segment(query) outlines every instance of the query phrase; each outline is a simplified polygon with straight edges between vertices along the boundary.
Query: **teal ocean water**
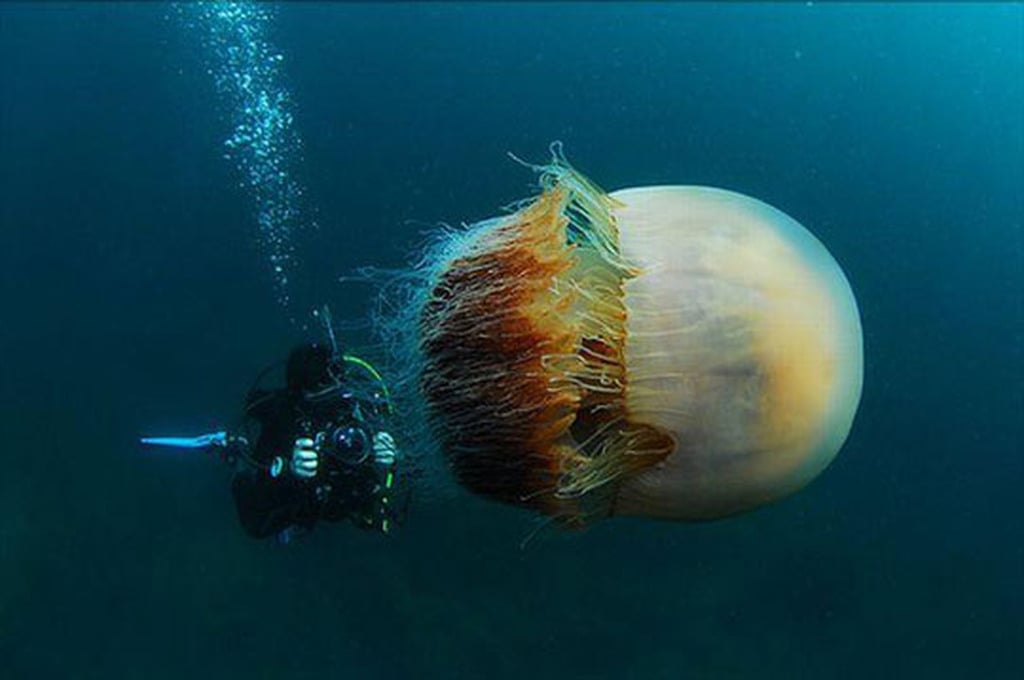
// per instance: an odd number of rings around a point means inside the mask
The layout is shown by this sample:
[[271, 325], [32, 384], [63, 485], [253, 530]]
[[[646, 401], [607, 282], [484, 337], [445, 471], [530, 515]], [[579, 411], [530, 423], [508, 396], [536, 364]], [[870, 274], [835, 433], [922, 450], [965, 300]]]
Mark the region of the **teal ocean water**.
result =
[[[1024, 10], [1020, 4], [592, 4], [580, 3], [202, 5], [29, 3], [0, 5], [0, 439], [0, 675], [6, 678], [354, 677], [359, 678], [1017, 678], [1024, 672], [1024, 462], [1022, 204], [1024, 189]], [[740, 517], [699, 525], [614, 518], [581, 531], [543, 531], [521, 549], [537, 520], [527, 512], [456, 492], [415, 497], [406, 527], [388, 537], [331, 524], [286, 547], [250, 539], [237, 527], [227, 468], [202, 454], [156, 454], [137, 445], [139, 434], [205, 432], [233, 421], [255, 373], [310, 335], [309, 310], [328, 302], [352, 344], [367, 347], [374, 287], [340, 278], [363, 267], [404, 268], [431, 229], [485, 219], [535, 192], [535, 175], [507, 155], [544, 163], [555, 139], [578, 168], [606, 188], [694, 183], [740, 191], [779, 207], [813, 231], [840, 262], [857, 297], [864, 329], [865, 377], [862, 402], [847, 444], [822, 477], [788, 500]]]

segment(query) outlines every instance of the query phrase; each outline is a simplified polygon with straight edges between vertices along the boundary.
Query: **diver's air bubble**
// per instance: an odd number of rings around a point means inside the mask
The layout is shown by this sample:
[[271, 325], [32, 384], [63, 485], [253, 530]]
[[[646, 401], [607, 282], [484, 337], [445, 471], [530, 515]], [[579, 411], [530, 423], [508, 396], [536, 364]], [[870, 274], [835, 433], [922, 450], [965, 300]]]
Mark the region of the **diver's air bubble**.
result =
[[178, 4], [174, 7], [190, 32], [199, 35], [210, 61], [208, 70], [231, 120], [232, 129], [224, 144], [224, 158], [233, 162], [241, 175], [240, 187], [248, 191], [254, 203], [261, 247], [270, 263], [279, 304], [290, 308], [289, 273], [297, 267], [292, 235], [303, 223], [302, 188], [294, 177], [294, 166], [301, 157], [301, 139], [293, 125], [293, 101], [284, 85], [280, 67], [283, 57], [269, 42], [268, 35], [275, 13], [275, 6], [256, 2], [198, 2]]

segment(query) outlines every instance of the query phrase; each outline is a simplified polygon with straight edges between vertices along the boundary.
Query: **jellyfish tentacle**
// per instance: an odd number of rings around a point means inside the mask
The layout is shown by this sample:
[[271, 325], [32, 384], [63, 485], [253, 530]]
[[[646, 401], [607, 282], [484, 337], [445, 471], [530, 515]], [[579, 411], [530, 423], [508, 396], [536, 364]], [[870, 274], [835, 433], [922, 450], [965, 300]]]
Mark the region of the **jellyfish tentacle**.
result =
[[664, 459], [671, 449], [671, 437], [650, 426], [630, 422], [626, 408], [626, 376], [622, 348], [627, 320], [622, 285], [640, 271], [620, 256], [613, 199], [568, 164], [556, 146], [552, 164], [532, 167], [540, 173], [541, 193], [507, 218], [491, 222], [443, 267], [428, 296], [420, 321], [424, 362], [421, 383], [449, 463], [459, 481], [472, 490], [496, 499], [568, 518], [576, 526], [607, 514], [615, 481]]

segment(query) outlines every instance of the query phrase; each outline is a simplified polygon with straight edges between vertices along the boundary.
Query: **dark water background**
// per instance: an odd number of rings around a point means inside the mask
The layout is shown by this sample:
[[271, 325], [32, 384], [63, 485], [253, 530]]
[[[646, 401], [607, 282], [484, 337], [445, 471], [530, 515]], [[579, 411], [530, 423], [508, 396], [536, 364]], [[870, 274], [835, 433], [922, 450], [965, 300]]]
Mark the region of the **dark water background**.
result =
[[1022, 498], [1022, 188], [1024, 184], [1024, 42], [1021, 5], [484, 5], [296, 5], [281, 9], [272, 38], [282, 52], [307, 153], [303, 173], [322, 228], [298, 241], [304, 277], [296, 297], [329, 301], [340, 318], [364, 314], [370, 291], [336, 282], [337, 275], [362, 265], [401, 266], [427, 224], [481, 220], [532, 191], [533, 175], [505, 157], [506, 150], [542, 162], [549, 142], [560, 138], [574, 164], [606, 187], [666, 183], [716, 185], [756, 196], [788, 212], [816, 233], [844, 267], [860, 303], [866, 346], [865, 394], [850, 440], [831, 468], [805, 491], [776, 506], [733, 520], [695, 526], [616, 520], [573, 535], [548, 534], [519, 550], [533, 523], [522, 512], [467, 497], [420, 507], [403, 533], [387, 539], [334, 525], [287, 549], [250, 541], [236, 527], [225, 468], [195, 456], [148, 456], [133, 443], [139, 432], [204, 431], [232, 418], [251, 377], [300, 337], [275, 299], [245, 193], [219, 151], [228, 129], [201, 57], [165, 5], [43, 4], [0, 6], [0, 404], [0, 674], [4, 677], [560, 677], [710, 678], [1017, 677], [1024, 668], [1024, 516]]

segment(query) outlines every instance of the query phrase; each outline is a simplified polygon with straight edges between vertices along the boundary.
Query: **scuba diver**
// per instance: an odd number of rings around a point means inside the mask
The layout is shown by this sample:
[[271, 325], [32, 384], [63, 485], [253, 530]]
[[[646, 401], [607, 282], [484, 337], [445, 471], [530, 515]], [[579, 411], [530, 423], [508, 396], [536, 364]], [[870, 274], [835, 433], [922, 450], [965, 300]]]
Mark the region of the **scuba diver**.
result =
[[244, 402], [242, 424], [232, 432], [217, 432], [190, 438], [162, 437], [142, 438], [142, 444], [213, 450], [236, 469], [231, 488], [240, 521], [246, 533], [255, 538], [276, 537], [282, 544], [311, 530], [319, 520], [335, 522], [348, 518], [355, 526], [387, 533], [403, 520], [409, 494], [400, 503], [396, 493], [396, 479], [400, 459], [394, 439], [385, 427], [393, 411], [387, 386], [375, 368], [361, 358], [339, 351], [327, 308], [320, 313], [330, 342], [305, 344], [292, 349], [286, 361], [285, 386], [267, 390], [261, 386], [264, 377], [280, 363], [262, 371]]

